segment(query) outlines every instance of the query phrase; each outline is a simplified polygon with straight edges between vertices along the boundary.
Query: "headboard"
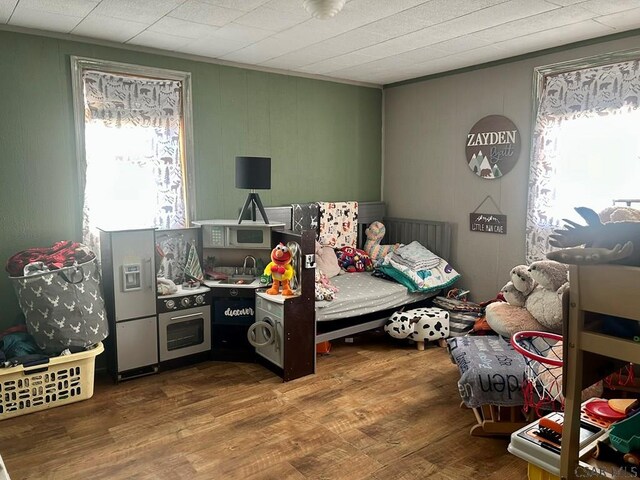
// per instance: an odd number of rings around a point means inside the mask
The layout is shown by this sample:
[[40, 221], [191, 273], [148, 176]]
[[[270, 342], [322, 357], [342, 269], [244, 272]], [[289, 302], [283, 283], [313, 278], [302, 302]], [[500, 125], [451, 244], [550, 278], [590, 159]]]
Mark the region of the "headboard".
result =
[[[383, 202], [358, 202], [358, 225], [367, 225], [377, 220], [381, 220], [385, 216], [386, 206]], [[292, 208], [291, 205], [272, 207], [264, 207], [270, 222], [274, 222], [285, 223], [285, 229], [290, 230], [292, 227]], [[363, 235], [364, 229], [361, 236], [360, 230], [358, 233], [361, 238]]]
[[[381, 243], [402, 243], [406, 244], [416, 240], [433, 252], [443, 258], [448, 260], [451, 252], [451, 225], [447, 222], [399, 218], [395, 217], [386, 217], [386, 206], [384, 202], [359, 202], [358, 209], [358, 244], [361, 248], [365, 240], [365, 231], [368, 225], [375, 221], [382, 221], [386, 228], [386, 235]], [[270, 222], [278, 222], [285, 223], [285, 229], [291, 229], [292, 217], [292, 205], [278, 207], [266, 207], [265, 209]]]
[[431, 251], [446, 260], [450, 260], [451, 244], [451, 226], [448, 222], [384, 217], [383, 223], [386, 228], [386, 234], [383, 243], [402, 243], [406, 244], [416, 240]]

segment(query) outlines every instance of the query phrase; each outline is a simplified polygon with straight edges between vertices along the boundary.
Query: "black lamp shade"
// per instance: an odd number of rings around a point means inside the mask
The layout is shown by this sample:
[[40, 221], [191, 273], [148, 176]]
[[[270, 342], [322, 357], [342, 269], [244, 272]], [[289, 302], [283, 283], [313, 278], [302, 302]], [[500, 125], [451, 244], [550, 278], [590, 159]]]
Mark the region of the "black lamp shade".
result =
[[251, 189], [270, 189], [271, 185], [271, 158], [267, 157], [256, 157], [236, 156], [236, 171], [235, 184], [236, 188]]

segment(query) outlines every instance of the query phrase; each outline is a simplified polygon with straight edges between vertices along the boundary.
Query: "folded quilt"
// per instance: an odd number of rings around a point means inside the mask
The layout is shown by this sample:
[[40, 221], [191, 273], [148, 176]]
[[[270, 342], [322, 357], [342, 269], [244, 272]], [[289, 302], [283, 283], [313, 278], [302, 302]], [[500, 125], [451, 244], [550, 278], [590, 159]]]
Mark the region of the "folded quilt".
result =
[[436, 258], [438, 263], [433, 267], [417, 270], [406, 265], [405, 263], [396, 261], [399, 258], [403, 258], [389, 253], [378, 268], [381, 271], [407, 287], [412, 292], [430, 292], [442, 289], [451, 286], [461, 276], [458, 272], [444, 260], [432, 254], [435, 258], [430, 260], [429, 264], [435, 263]]
[[396, 251], [391, 254], [394, 261], [417, 271], [424, 270], [436, 267], [442, 259], [415, 240], [414, 241], [406, 245], [399, 247]]

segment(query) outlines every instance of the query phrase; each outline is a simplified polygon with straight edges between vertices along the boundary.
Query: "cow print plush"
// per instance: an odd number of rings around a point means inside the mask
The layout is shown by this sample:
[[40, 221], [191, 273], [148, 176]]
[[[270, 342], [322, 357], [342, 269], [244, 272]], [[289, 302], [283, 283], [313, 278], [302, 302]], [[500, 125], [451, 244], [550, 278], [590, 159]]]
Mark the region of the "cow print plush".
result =
[[445, 310], [434, 307], [423, 307], [401, 312], [403, 311], [396, 312], [387, 320], [384, 329], [391, 337], [400, 339], [409, 338], [417, 343], [418, 349], [424, 349], [424, 341], [432, 341], [444, 339], [449, 336], [449, 313]]

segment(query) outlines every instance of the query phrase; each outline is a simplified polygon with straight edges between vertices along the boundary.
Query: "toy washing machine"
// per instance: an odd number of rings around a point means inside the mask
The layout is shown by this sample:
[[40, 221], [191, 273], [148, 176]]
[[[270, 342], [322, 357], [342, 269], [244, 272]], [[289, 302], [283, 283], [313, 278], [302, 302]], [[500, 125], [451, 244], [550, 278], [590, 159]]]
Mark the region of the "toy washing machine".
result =
[[279, 295], [269, 295], [262, 292], [256, 292], [256, 299], [255, 323], [252, 324], [247, 332], [247, 336], [249, 343], [255, 347], [256, 353], [277, 366], [283, 369], [284, 361], [284, 298]]

